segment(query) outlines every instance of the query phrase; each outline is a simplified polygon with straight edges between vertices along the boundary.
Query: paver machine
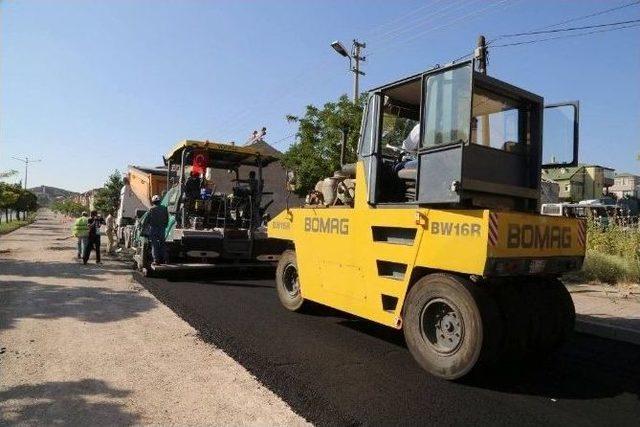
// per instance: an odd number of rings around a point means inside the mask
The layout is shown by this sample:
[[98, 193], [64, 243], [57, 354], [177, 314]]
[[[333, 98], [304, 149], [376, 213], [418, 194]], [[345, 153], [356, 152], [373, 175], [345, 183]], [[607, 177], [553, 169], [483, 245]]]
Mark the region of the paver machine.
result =
[[371, 90], [364, 110], [356, 164], [345, 164], [332, 178], [337, 200], [328, 205], [321, 203], [285, 210], [268, 224], [268, 234], [289, 244], [278, 263], [276, 276], [277, 292], [283, 306], [292, 311], [302, 310], [311, 300], [403, 331], [409, 351], [425, 370], [445, 379], [458, 379], [486, 362], [545, 356], [560, 346], [573, 329], [575, 314], [573, 302], [559, 278], [564, 273], [581, 268], [585, 253], [585, 223], [579, 219], [539, 215], [542, 165], [577, 164], [578, 139], [578, 103], [556, 104], [545, 109], [542, 97], [477, 71], [473, 60], [429, 70]]
[[[270, 203], [268, 199], [271, 193], [263, 189], [262, 168], [279, 159], [273, 155], [251, 146], [240, 146], [203, 141], [186, 140], [179, 143], [164, 156], [168, 177], [168, 188], [161, 202], [169, 210], [169, 221], [166, 231], [167, 264], [152, 265], [150, 245], [141, 229], [144, 218], [137, 222], [136, 253], [134, 257], [137, 266], [145, 275], [167, 271], [203, 269], [207, 268], [273, 266], [283, 252], [284, 242], [267, 237], [265, 211]], [[285, 181], [283, 172], [283, 186]]]

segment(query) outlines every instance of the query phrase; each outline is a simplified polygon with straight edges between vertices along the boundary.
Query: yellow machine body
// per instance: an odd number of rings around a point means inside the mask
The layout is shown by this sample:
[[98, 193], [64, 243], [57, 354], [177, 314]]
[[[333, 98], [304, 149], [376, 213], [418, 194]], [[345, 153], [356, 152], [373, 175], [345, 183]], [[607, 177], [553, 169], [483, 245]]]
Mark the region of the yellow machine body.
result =
[[304, 207], [285, 210], [269, 222], [268, 236], [290, 241], [295, 249], [302, 297], [394, 328], [401, 328], [403, 303], [410, 287], [419, 277], [432, 272], [449, 272], [468, 276], [489, 277], [547, 274], [556, 274], [580, 268], [585, 254], [585, 224], [579, 219], [480, 209], [464, 210], [433, 209], [412, 205], [386, 205], [370, 206], [368, 202], [363, 162], [356, 164], [355, 206]]

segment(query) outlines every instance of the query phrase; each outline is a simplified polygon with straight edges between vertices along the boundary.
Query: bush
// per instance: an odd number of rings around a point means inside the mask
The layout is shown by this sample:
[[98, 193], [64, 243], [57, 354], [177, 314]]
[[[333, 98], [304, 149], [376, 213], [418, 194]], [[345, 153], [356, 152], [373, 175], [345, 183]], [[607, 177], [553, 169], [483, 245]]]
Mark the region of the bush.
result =
[[586, 279], [591, 280], [597, 280], [605, 283], [614, 284], [623, 281], [629, 281], [634, 282], [638, 280], [638, 270], [632, 261], [619, 256], [607, 254], [594, 250], [588, 250], [583, 267], [583, 272]]

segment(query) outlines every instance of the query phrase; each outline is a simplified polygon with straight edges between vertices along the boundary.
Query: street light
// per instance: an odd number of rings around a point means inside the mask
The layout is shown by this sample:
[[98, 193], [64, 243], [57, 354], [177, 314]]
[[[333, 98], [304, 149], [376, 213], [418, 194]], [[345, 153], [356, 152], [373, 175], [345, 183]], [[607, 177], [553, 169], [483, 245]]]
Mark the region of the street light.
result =
[[349, 57], [349, 55], [345, 48], [340, 41], [333, 41], [335, 42], [331, 43], [331, 47], [339, 54], [344, 57]]
[[[362, 49], [366, 48], [366, 43], [360, 43], [354, 38], [351, 53], [350, 55], [343, 44], [339, 41], [335, 41], [331, 43], [331, 47], [340, 55], [349, 59], [349, 70], [354, 73], [354, 103], [357, 103], [359, 92], [359, 76], [366, 74], [360, 70], [360, 61], [365, 61], [365, 57], [360, 55]], [[355, 61], [355, 67], [353, 64]]]

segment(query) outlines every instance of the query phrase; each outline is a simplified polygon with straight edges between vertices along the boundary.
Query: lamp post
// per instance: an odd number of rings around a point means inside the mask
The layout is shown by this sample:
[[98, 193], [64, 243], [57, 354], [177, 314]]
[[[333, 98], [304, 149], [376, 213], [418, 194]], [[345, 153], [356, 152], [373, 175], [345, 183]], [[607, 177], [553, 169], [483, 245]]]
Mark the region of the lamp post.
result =
[[330, 45], [338, 54], [349, 59], [349, 71], [354, 72], [354, 93], [353, 95], [354, 103], [357, 103], [359, 95], [359, 77], [360, 75], [364, 76], [366, 74], [360, 70], [360, 61], [364, 61], [367, 59], [363, 56], [361, 56], [361, 50], [366, 48], [366, 43], [354, 39], [352, 46], [351, 53], [349, 53], [340, 41], [335, 41]]

